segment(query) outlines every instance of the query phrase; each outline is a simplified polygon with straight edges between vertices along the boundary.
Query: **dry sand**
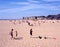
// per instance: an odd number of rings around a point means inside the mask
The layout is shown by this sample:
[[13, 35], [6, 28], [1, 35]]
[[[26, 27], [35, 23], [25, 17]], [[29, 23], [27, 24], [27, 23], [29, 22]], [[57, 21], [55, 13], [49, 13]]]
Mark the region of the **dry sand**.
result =
[[[26, 23], [27, 20], [23, 20], [24, 21], [20, 20], [0, 20], [0, 47], [60, 47], [60, 20], [37, 20], [39, 21], [28, 20], [30, 23], [34, 25], [33, 26], [29, 26], [27, 22]], [[10, 33], [12, 28], [14, 29], [14, 38], [15, 36], [15, 31], [19, 32], [18, 33], [18, 34], [17, 38], [19, 39], [12, 39], [11, 41], [11, 37], [9, 33]], [[31, 27], [33, 31], [33, 35], [31, 37], [30, 32], [30, 31]], [[32, 38], [35, 37], [39, 37], [37, 36], [42, 36], [42, 39], [36, 38]], [[48, 37], [48, 39], [44, 39], [44, 37]], [[57, 39], [52, 39], [55, 38]]]

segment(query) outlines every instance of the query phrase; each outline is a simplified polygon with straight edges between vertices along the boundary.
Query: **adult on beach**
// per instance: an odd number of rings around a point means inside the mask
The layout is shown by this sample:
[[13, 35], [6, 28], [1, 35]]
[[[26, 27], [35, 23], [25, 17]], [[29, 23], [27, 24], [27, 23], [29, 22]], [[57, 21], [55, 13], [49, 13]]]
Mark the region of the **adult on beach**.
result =
[[10, 36], [11, 34], [11, 40], [13, 37], [13, 30], [15, 29], [11, 29]]
[[30, 30], [30, 35], [32, 35], [32, 31], [33, 32], [31, 28]]

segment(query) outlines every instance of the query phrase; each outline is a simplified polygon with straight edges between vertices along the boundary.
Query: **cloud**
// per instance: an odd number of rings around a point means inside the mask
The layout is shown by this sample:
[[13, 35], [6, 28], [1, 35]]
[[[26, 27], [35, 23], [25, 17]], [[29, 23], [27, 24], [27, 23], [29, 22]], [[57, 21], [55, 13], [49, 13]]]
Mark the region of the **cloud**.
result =
[[31, 3], [25, 2], [10, 2], [10, 4], [14, 4], [21, 5], [29, 5]]
[[[9, 9], [0, 10], [0, 13], [2, 13], [2, 12], [7, 12], [7, 13], [10, 13], [11, 12], [11, 13], [18, 12], [18, 11], [27, 11], [27, 10], [31, 10], [32, 9], [60, 10], [60, 6], [51, 5], [51, 4], [40, 3], [38, 4], [37, 2], [40, 2], [35, 0], [28, 0], [28, 2], [10, 2], [10, 4], [16, 5], [15, 4], [18, 4], [18, 5], [25, 5], [21, 7], [22, 6], [16, 7], [16, 8], [9, 8]], [[52, 0], [44, 0], [44, 1], [52, 1]], [[56, 2], [57, 0], [55, 0]], [[54, 1], [54, 0], [53, 0]]]
[[44, 1], [51, 2], [60, 1], [60, 0], [42, 0]]
[[35, 3], [39, 3], [39, 1], [35, 0], [27, 0], [30, 2]]
[[33, 0], [26, 0], [29, 2], [10, 2], [10, 4], [14, 4], [21, 5], [28, 5], [32, 3], [39, 3], [39, 1]]
[[12, 12], [25, 11], [33, 9], [40, 9], [53, 10], [60, 10], [60, 7], [59, 6], [55, 7], [57, 6], [53, 6], [48, 4], [31, 4], [29, 5], [28, 5], [21, 7], [8, 9], [2, 10], [0, 10], [0, 13], [5, 12], [9, 13], [9, 12], [13, 13]]

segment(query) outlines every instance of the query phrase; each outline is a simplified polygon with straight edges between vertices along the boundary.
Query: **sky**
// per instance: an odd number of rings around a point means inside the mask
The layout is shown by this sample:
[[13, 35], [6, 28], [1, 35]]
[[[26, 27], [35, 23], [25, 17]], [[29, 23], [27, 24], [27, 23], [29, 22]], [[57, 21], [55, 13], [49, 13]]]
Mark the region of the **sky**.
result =
[[0, 0], [0, 19], [19, 19], [23, 17], [36, 16], [42, 16], [53, 15], [60, 14], [60, 0]]

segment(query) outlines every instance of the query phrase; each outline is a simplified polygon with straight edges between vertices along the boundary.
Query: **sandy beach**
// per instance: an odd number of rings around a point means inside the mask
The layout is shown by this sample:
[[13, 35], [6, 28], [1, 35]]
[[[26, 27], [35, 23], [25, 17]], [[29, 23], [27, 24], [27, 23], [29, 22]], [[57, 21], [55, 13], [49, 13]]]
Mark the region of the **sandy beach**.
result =
[[[38, 21], [30, 20], [0, 20], [0, 47], [60, 47], [60, 20], [36, 20]], [[11, 29], [15, 29], [13, 31], [13, 37], [16, 37], [15, 39], [11, 39], [11, 34], [10, 36]], [[31, 28], [33, 32], [32, 31], [32, 35], [30, 35], [30, 30]], [[16, 35], [15, 30], [16, 32], [17, 30], [17, 35], [18, 33], [17, 38]], [[43, 37], [40, 39], [39, 36]], [[43, 38], [46, 37], [47, 37], [47, 39]], [[28, 24], [29, 22], [30, 24], [31, 25]]]

